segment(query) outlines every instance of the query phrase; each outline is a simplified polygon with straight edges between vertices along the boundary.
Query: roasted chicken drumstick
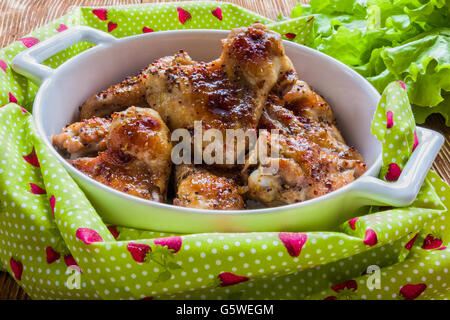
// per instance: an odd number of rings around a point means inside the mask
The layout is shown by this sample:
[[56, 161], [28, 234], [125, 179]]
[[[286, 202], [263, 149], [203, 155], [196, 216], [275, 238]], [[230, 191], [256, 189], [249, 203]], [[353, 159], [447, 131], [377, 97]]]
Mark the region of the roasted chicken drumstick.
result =
[[88, 119], [94, 116], [103, 117], [111, 115], [113, 112], [125, 110], [127, 108], [132, 106], [139, 107], [148, 107], [145, 95], [145, 88], [142, 82], [142, 72], [133, 77], [128, 77], [118, 84], [110, 86], [109, 88], [92, 96], [81, 106], [80, 113], [80, 120]]
[[[151, 108], [159, 112], [171, 130], [182, 128], [193, 130], [195, 121], [202, 121], [202, 130], [215, 129], [220, 130], [225, 138], [226, 129], [238, 129], [247, 130], [256, 129], [263, 107], [270, 91], [282, 92], [288, 90], [293, 84], [296, 77], [291, 61], [285, 54], [280, 36], [260, 25], [247, 28], [234, 29], [223, 43], [223, 50], [220, 58], [210, 63], [196, 63], [183, 51], [174, 56], [161, 59], [151, 65], [144, 74], [147, 91], [147, 100]], [[182, 165], [176, 168], [176, 197], [174, 205], [210, 209], [244, 209], [244, 202], [239, 190], [239, 184], [218, 172], [212, 172], [213, 168], [199, 168], [187, 165]], [[202, 150], [194, 149], [194, 152], [202, 152]], [[236, 156], [236, 147], [232, 147]]]
[[179, 128], [193, 129], [194, 121], [202, 121], [204, 129], [218, 129], [225, 133], [225, 129], [256, 129], [267, 96], [272, 89], [283, 90], [289, 89], [295, 78], [295, 73], [292, 63], [285, 54], [280, 35], [270, 31], [260, 24], [245, 28], [233, 29], [227, 39], [223, 40], [223, 48], [221, 57], [214, 61], [207, 63], [192, 61], [185, 52], [181, 52], [173, 57], [168, 64], [167, 58], [158, 61], [151, 65], [144, 73], [144, 79], [149, 106], [159, 112], [171, 130]]
[[225, 172], [221, 170], [208, 169], [203, 167], [195, 167], [192, 165], [180, 165], [176, 167], [175, 173], [177, 196], [173, 201], [173, 205], [202, 209], [229, 210], [237, 210], [245, 208], [245, 203], [239, 185], [239, 173]]
[[70, 161], [73, 166], [98, 181], [113, 188], [129, 194], [143, 198], [161, 202], [166, 201], [167, 187], [171, 169], [171, 147], [169, 130], [156, 111], [149, 108], [141, 108], [131, 107], [124, 111], [113, 114], [110, 130], [106, 138], [107, 149], [99, 153], [97, 157], [89, 158], [80, 158]]
[[[258, 143], [266, 143], [268, 151], [276, 147], [279, 153], [278, 157], [268, 157], [264, 163], [259, 163], [255, 170], [248, 162], [243, 171], [244, 178], [248, 178], [249, 197], [260, 201], [268, 206], [273, 206], [300, 202], [326, 194], [339, 188], [351, 182], [366, 171], [365, 163], [357, 151], [353, 148], [346, 145], [336, 126], [333, 114], [327, 103], [306, 84], [298, 81], [291, 91], [286, 94], [283, 100], [273, 95], [267, 100], [260, 123], [260, 128], [268, 130], [268, 135], [260, 135]], [[275, 144], [270, 141], [271, 134], [269, 130], [278, 130], [279, 134]], [[251, 154], [256, 152], [255, 148]]]
[[[172, 162], [176, 163], [173, 205], [193, 208], [227, 210], [246, 209], [246, 199], [256, 200], [268, 206], [282, 205], [305, 201], [325, 194], [344, 186], [363, 174], [366, 170], [364, 160], [354, 148], [347, 146], [338, 129], [330, 105], [304, 82], [299, 80], [290, 59], [286, 56], [280, 34], [267, 30], [261, 23], [248, 27], [233, 29], [227, 38], [222, 41], [222, 54], [216, 60], [209, 62], [196, 62], [184, 51], [158, 59], [137, 75], [126, 79], [91, 97], [81, 106], [80, 115], [81, 121], [68, 126], [61, 133], [53, 138], [54, 145], [69, 155], [74, 166], [94, 179], [118, 190], [143, 198], [162, 202], [166, 201]], [[213, 128], [224, 138], [219, 147], [225, 156], [230, 149], [234, 151], [234, 163], [222, 165], [215, 163], [211, 165], [204, 158], [201, 164], [180, 164], [171, 158], [170, 130], [187, 129], [187, 136], [191, 137], [199, 124], [204, 132]], [[257, 158], [258, 149], [246, 143], [242, 154], [247, 153], [245, 165], [235, 163], [239, 154], [234, 140], [231, 147], [226, 139], [228, 129], [238, 129], [243, 133], [260, 129], [257, 146], [265, 146], [268, 152], [277, 150], [279, 154], [269, 155], [264, 159]], [[193, 144], [194, 155], [202, 154], [211, 143], [203, 141], [199, 145]], [[270, 140], [274, 135], [271, 129], [276, 129], [279, 134], [277, 140]]]
[[98, 152], [106, 149], [106, 138], [111, 122], [110, 120], [104, 118], [92, 117], [92, 118], [71, 124], [64, 128], [60, 134], [53, 136], [52, 141], [53, 145], [57, 147], [61, 151], [69, 155], [72, 160], [82, 156], [96, 155]]
[[173, 56], [164, 57], [154, 62], [145, 70], [135, 77], [129, 78], [88, 99], [81, 107], [81, 120], [95, 116], [104, 116], [133, 105], [145, 106], [144, 95], [149, 106], [158, 112], [171, 130], [180, 128], [193, 129], [195, 121], [202, 121], [204, 130], [214, 128], [219, 130], [232, 129], [256, 129], [264, 104], [270, 91], [284, 92], [291, 88], [296, 78], [296, 74], [290, 59], [286, 56], [280, 35], [267, 29], [262, 25], [256, 24], [249, 27], [233, 29], [227, 39], [223, 40], [223, 48], [221, 56], [217, 60], [207, 63], [193, 61], [185, 52], [181, 51]]

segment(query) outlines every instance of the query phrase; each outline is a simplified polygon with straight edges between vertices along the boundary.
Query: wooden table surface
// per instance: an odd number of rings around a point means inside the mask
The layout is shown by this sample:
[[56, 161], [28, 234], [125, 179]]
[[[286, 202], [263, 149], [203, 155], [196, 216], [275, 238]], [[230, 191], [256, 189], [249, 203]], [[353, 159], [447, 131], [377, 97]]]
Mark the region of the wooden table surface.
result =
[[[32, 0], [0, 0], [0, 49], [28, 33], [32, 30], [57, 18], [71, 11], [76, 7], [81, 6], [107, 6], [125, 4], [131, 4], [153, 2], [173, 2], [173, 0], [161, 1], [141, 0]], [[234, 3], [272, 19], [275, 19], [279, 12], [288, 17], [297, 0], [228, 0], [227, 2]], [[443, 117], [436, 115], [430, 116], [424, 126], [441, 132], [445, 136], [446, 141], [435, 162], [432, 168], [450, 184], [450, 129], [444, 125]], [[13, 278], [4, 272], [0, 272], [0, 300], [9, 299], [29, 299], [25, 292], [17, 285]]]

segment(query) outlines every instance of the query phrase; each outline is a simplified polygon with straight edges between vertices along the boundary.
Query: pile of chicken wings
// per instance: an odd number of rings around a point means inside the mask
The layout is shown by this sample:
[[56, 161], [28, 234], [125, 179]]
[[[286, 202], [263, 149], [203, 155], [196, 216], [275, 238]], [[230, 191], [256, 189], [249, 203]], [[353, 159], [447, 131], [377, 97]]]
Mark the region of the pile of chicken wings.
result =
[[[174, 55], [161, 58], [139, 73], [89, 98], [80, 108], [80, 121], [66, 126], [59, 135], [53, 135], [53, 144], [73, 166], [90, 177], [108, 186], [137, 197], [179, 206], [203, 209], [232, 210], [247, 209], [250, 202], [269, 207], [301, 202], [326, 194], [351, 182], [365, 172], [366, 164], [358, 152], [352, 147], [347, 146], [338, 129], [331, 106], [304, 81], [299, 80], [291, 61], [286, 55], [281, 36], [258, 23], [248, 27], [233, 29], [222, 43], [222, 54], [218, 59], [208, 63], [194, 61], [182, 50]], [[256, 145], [266, 144], [268, 150], [275, 147], [278, 151], [276, 158], [266, 158], [264, 162], [247, 160], [253, 158], [257, 148], [249, 146], [245, 149], [247, 161], [243, 164], [174, 164], [171, 159], [172, 146], [171, 131], [184, 128], [193, 133], [194, 121], [200, 121], [204, 130], [215, 129], [224, 133], [229, 129], [255, 130], [266, 134], [259, 134]], [[265, 170], [273, 160], [277, 162], [276, 170]], [[276, 140], [270, 140], [274, 128], [279, 132]]]

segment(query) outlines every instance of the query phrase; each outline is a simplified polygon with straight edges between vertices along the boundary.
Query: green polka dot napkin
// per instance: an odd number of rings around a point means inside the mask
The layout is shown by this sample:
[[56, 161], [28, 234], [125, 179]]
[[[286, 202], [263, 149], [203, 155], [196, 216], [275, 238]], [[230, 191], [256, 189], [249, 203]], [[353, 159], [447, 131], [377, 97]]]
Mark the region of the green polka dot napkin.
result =
[[[34, 128], [30, 110], [37, 87], [12, 71], [10, 65], [12, 58], [19, 52], [52, 35], [77, 25], [88, 25], [121, 37], [141, 33], [184, 28], [205, 28], [228, 29], [259, 21], [282, 34], [287, 39], [308, 45], [311, 25], [306, 17], [276, 23], [234, 5], [216, 2], [165, 4], [100, 8], [81, 8], [37, 30], [0, 51], [0, 106], [0, 138], [0, 266], [11, 274], [33, 299], [409, 299], [441, 299], [450, 297], [450, 251], [447, 247], [450, 236], [450, 215], [446, 208], [450, 206], [450, 189], [433, 171], [429, 173], [417, 199], [409, 208], [372, 207], [363, 215], [345, 222], [332, 232], [256, 233], [219, 233], [178, 235], [106, 225], [78, 187], [59, 163], [50, 154]], [[401, 83], [392, 83], [386, 88], [375, 116], [372, 131], [383, 143], [383, 168], [380, 175], [388, 181], [395, 181], [418, 142], [415, 132], [415, 125], [408, 100]], [[82, 42], [49, 59], [46, 63], [53, 68], [91, 45]]]

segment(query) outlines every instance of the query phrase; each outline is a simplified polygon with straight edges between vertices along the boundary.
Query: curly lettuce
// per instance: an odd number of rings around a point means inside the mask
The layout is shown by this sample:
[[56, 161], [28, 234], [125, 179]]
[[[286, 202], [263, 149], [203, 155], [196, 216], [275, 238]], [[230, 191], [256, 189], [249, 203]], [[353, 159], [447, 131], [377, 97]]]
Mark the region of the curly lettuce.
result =
[[440, 113], [446, 118], [446, 124], [450, 126], [450, 4], [449, 0], [312, 0], [308, 5], [298, 3], [292, 12], [291, 17], [314, 15], [314, 40], [312, 47], [334, 57], [350, 66], [364, 76], [381, 92], [390, 81], [401, 80], [406, 84], [409, 98], [413, 106], [417, 122], [422, 123], [430, 113]]

